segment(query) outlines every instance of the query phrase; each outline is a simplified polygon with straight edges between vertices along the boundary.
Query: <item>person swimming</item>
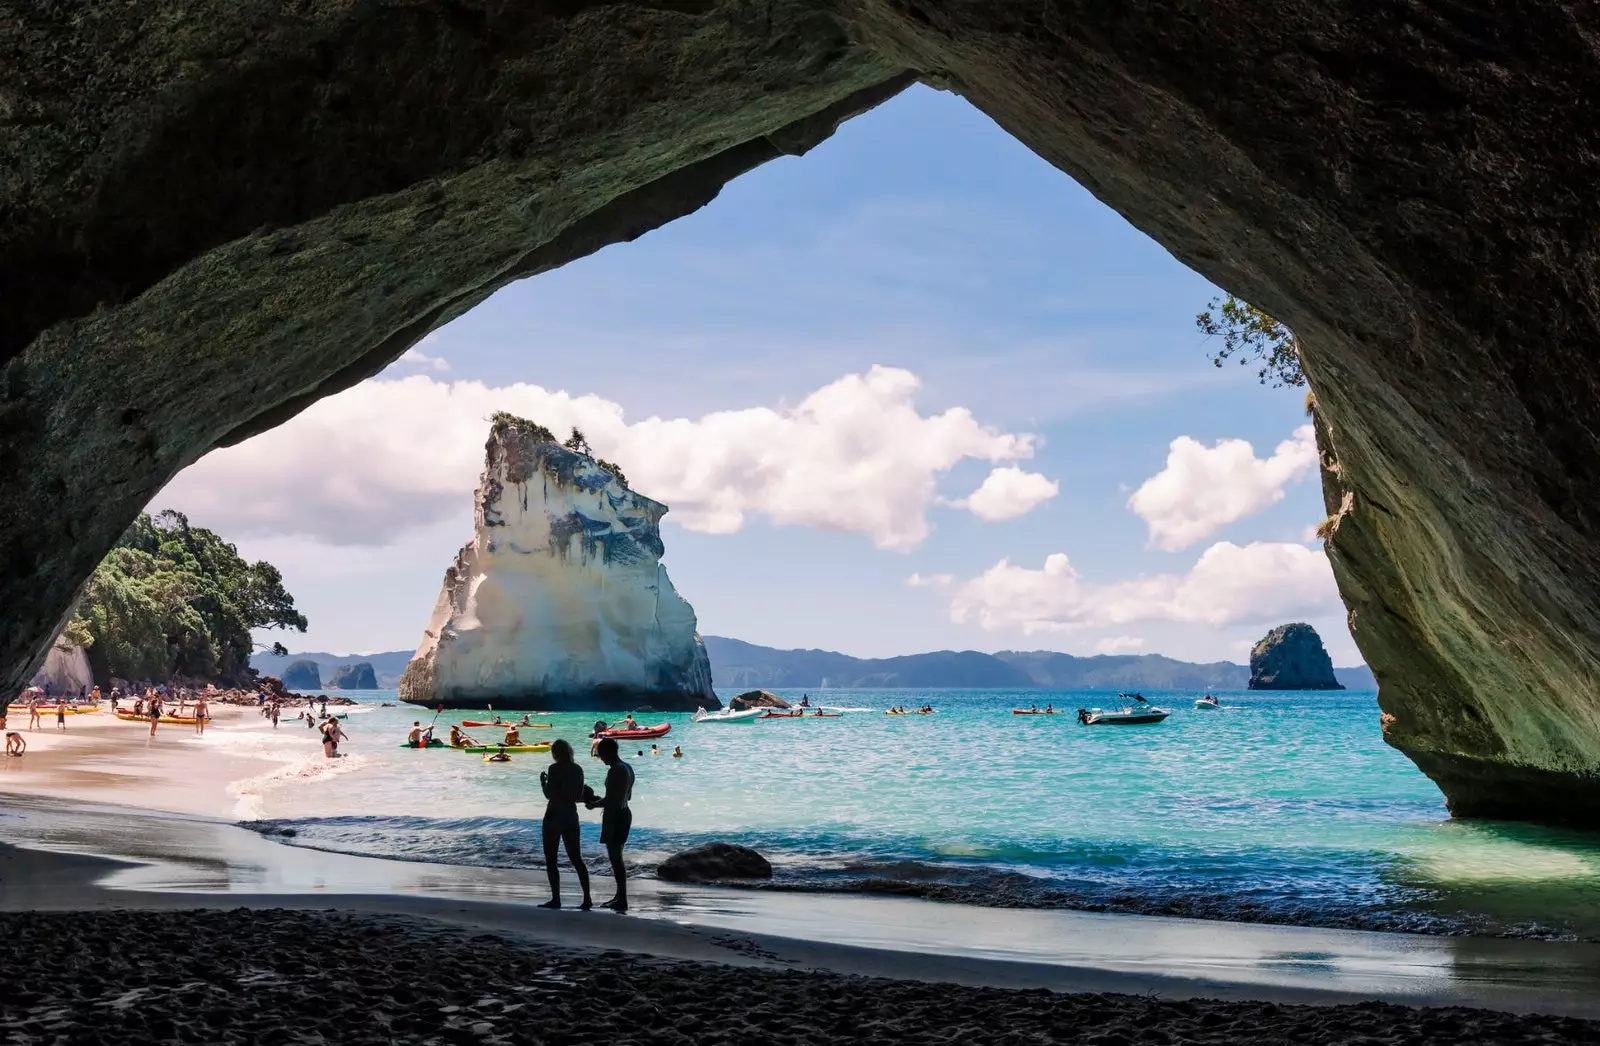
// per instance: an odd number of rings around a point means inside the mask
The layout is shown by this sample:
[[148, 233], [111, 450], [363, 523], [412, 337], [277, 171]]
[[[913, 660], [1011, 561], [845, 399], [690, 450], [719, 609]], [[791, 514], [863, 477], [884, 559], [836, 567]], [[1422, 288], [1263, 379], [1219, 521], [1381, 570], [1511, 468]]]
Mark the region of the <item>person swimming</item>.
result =
[[659, 756], [660, 754], [659, 746], [657, 744], [653, 743], [651, 747], [651, 756]]
[[672, 755], [673, 758], [683, 758], [683, 754], [680, 745], [675, 745]]
[[486, 757], [485, 761], [494, 762], [507, 762], [511, 761], [511, 756], [505, 752], [503, 746], [497, 752]]

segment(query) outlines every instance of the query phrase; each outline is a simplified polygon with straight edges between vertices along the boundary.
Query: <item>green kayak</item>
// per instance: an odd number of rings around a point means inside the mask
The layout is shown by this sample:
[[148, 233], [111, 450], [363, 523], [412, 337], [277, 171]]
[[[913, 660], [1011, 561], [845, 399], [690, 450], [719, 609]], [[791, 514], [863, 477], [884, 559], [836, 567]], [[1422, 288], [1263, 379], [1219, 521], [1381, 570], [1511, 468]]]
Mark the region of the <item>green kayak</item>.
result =
[[481, 753], [490, 754], [502, 751], [509, 753], [525, 753], [548, 752], [551, 747], [551, 743], [544, 743], [503, 746], [499, 745], [485, 745], [471, 746], [461, 750], [471, 753]]

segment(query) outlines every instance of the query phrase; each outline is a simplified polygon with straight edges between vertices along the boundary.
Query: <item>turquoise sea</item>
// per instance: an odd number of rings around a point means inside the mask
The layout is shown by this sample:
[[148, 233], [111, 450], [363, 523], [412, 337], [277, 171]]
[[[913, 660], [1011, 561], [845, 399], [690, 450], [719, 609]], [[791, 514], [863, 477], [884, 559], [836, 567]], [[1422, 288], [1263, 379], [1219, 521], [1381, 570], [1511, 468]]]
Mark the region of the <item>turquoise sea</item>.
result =
[[[645, 743], [631, 746], [637, 775], [632, 856], [642, 871], [672, 851], [713, 839], [742, 842], [767, 854], [776, 868], [773, 889], [862, 891], [1013, 907], [1048, 907], [1436, 933], [1502, 934], [1600, 939], [1600, 837], [1513, 824], [1451, 821], [1437, 788], [1381, 739], [1375, 693], [1221, 693], [1221, 711], [1195, 710], [1196, 692], [1145, 692], [1173, 715], [1159, 726], [1085, 728], [1070, 712], [1119, 702], [1105, 691], [855, 690], [812, 693], [813, 701], [858, 710], [833, 718], [697, 726], [687, 714], [643, 714], [642, 723], [672, 723], [658, 758]], [[364, 706], [348, 718], [348, 758], [327, 774], [309, 732], [286, 720], [275, 743], [304, 747], [307, 773], [282, 773], [251, 787], [240, 803], [247, 824], [293, 845], [388, 857], [485, 866], [537, 867], [541, 755], [519, 755], [507, 766], [450, 750], [413, 751], [396, 747], [413, 720], [433, 717], [414, 707], [372, 708], [395, 695], [379, 691], [360, 694]], [[554, 729], [527, 731], [529, 738], [567, 737], [597, 785], [604, 767], [585, 756], [595, 712], [536, 716]], [[888, 717], [883, 708], [926, 703], [939, 709], [933, 716]], [[1009, 709], [1050, 703], [1069, 715], [1014, 717]], [[597, 817], [590, 814], [585, 845], [599, 859]], [[439, 720], [441, 737], [447, 723], [487, 715], [447, 711]]]

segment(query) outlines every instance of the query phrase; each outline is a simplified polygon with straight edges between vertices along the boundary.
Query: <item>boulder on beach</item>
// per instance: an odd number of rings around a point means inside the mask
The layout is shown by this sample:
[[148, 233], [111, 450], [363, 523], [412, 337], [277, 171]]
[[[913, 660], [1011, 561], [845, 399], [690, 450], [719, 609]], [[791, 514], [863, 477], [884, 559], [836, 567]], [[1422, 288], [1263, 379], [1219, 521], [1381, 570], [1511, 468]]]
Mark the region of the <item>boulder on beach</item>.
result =
[[289, 663], [284, 670], [280, 678], [285, 686], [292, 689], [307, 690], [321, 690], [320, 670], [316, 661], [304, 659]]
[[1316, 630], [1307, 623], [1289, 623], [1273, 629], [1254, 646], [1251, 655], [1249, 688], [1253, 690], [1333, 690], [1344, 689], [1335, 676], [1332, 663]]
[[374, 666], [369, 662], [361, 662], [342, 665], [334, 669], [327, 683], [327, 687], [348, 690], [374, 690], [378, 688]]
[[773, 870], [767, 859], [753, 849], [734, 844], [714, 842], [674, 854], [657, 867], [658, 879], [674, 882], [710, 882], [729, 879], [771, 879]]
[[787, 709], [792, 706], [786, 700], [769, 691], [759, 689], [746, 692], [731, 699], [728, 706], [732, 709], [739, 710], [761, 707]]

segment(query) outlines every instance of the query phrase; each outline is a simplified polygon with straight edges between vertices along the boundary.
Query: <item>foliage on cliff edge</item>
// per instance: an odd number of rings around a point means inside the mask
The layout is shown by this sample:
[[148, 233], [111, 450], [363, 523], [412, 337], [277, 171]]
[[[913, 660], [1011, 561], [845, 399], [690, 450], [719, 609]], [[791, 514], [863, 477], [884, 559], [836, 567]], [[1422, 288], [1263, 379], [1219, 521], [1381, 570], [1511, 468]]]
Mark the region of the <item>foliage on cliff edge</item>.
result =
[[247, 563], [233, 546], [208, 529], [191, 526], [184, 514], [169, 510], [153, 516], [142, 512], [90, 578], [65, 633], [85, 645], [96, 680], [104, 684], [111, 677], [162, 682], [179, 675], [230, 682], [248, 679], [253, 628], [307, 628], [306, 618], [297, 611], [278, 569], [268, 562]]

